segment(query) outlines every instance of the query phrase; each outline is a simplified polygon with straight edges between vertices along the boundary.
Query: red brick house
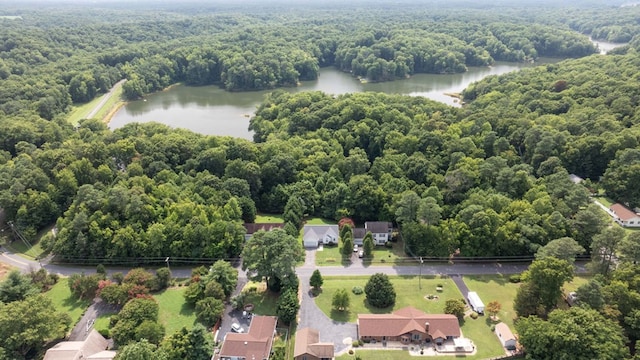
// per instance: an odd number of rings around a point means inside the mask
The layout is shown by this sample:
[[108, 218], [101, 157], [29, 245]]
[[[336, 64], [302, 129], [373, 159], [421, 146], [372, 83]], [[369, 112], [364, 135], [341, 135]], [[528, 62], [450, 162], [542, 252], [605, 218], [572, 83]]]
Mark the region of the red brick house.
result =
[[427, 314], [412, 307], [407, 307], [390, 314], [359, 314], [357, 322], [358, 328], [358, 338], [364, 341], [373, 341], [382, 342], [389, 341], [400, 342], [404, 344], [418, 344], [435, 342], [434, 343], [440, 346], [446, 340], [451, 340], [461, 337], [461, 332], [458, 320], [456, 316], [447, 314]]
[[223, 345], [219, 353], [215, 355], [215, 359], [226, 360], [268, 360], [270, 356], [274, 337], [276, 329], [277, 318], [273, 316], [253, 316], [249, 329], [247, 333], [235, 333], [231, 332], [226, 334], [224, 340]]

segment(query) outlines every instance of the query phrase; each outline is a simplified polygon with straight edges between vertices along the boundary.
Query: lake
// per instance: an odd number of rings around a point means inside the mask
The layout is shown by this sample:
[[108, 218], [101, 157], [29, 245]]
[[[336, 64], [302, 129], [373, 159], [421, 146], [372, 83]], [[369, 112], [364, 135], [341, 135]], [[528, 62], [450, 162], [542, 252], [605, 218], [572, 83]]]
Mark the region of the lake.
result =
[[[147, 122], [154, 121], [178, 128], [186, 128], [198, 133], [210, 135], [228, 135], [252, 140], [252, 132], [248, 131], [249, 120], [265, 95], [272, 91], [228, 92], [216, 86], [193, 87], [181, 85], [177, 85], [164, 91], [148, 95], [144, 100], [130, 102], [121, 108], [113, 117], [109, 125], [112, 130], [133, 122]], [[297, 87], [283, 89], [290, 92], [313, 91], [317, 90], [332, 94], [340, 94], [369, 91], [416, 96], [422, 96], [454, 106], [461, 106], [456, 98], [444, 94], [449, 93], [459, 93], [471, 83], [480, 80], [488, 75], [501, 74], [533, 66], [535, 64], [498, 62], [492, 66], [471, 68], [467, 72], [459, 74], [417, 74], [408, 79], [377, 83], [362, 83], [357, 79], [332, 67], [322, 68], [318, 80], [305, 82]], [[554, 62], [561, 59], [544, 59], [536, 64]]]

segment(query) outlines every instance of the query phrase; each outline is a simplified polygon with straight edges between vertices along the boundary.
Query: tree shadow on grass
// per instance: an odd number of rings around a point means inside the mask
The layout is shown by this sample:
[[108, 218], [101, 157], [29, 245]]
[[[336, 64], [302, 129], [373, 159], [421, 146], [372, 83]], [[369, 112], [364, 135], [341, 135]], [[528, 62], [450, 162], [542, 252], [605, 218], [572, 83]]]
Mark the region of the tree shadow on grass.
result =
[[393, 305], [383, 308], [376, 307], [368, 303], [368, 302], [365, 297], [363, 301], [364, 306], [368, 309], [370, 313], [375, 314], [382, 314], [391, 313], [393, 309]]
[[499, 285], [502, 286], [511, 283], [509, 279], [511, 275], [508, 275], [496, 274], [494, 275], [465, 275], [465, 277], [467, 277], [476, 281], [485, 283], [494, 282]]
[[66, 298], [66, 299], [62, 300], [61, 304], [65, 307], [73, 308], [77, 308], [81, 307], [84, 308], [88, 307], [91, 303], [91, 301], [89, 300], [81, 299], [77, 298], [72, 295], [71, 295]]
[[195, 310], [195, 309], [192, 305], [185, 303], [183, 303], [180, 309], [180, 315], [186, 316], [190, 316], [194, 314]]
[[333, 308], [331, 309], [330, 318], [333, 320], [339, 322], [348, 322], [349, 320], [350, 314], [350, 310], [340, 311]]

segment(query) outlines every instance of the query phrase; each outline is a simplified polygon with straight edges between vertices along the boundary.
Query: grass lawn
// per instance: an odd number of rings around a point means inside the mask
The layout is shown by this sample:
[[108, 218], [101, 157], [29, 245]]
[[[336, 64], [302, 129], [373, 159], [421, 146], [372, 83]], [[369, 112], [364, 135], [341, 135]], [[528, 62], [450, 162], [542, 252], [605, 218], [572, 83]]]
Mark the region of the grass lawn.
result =
[[41, 246], [40, 240], [43, 236], [51, 231], [55, 224], [52, 224], [39, 231], [35, 238], [38, 239], [29, 243], [33, 246], [29, 247], [24, 243], [20, 240], [16, 240], [11, 243], [6, 243], [5, 247], [16, 254], [24, 257], [30, 259], [35, 259], [39, 257], [42, 257], [45, 253]]
[[[86, 117], [98, 104], [105, 94], [100, 94], [100, 95], [87, 103], [81, 104], [74, 104], [73, 108], [68, 117], [69, 122], [74, 125], [78, 124], [78, 122]], [[105, 119], [110, 112], [118, 106], [118, 104], [122, 102], [122, 86], [119, 86], [114, 92], [112, 96], [107, 101], [102, 108], [98, 110], [94, 117], [101, 120]]]
[[[470, 276], [465, 275], [463, 278], [469, 290], [477, 292], [485, 305], [492, 301], [498, 301], [501, 305], [501, 309], [497, 316], [504, 322], [515, 332], [513, 325], [513, 321], [516, 316], [513, 305], [517, 290], [520, 285], [509, 282], [509, 276], [496, 275]], [[488, 315], [481, 319], [488, 319]]]
[[315, 217], [313, 218], [306, 219], [305, 224], [314, 225], [335, 225], [338, 223], [337, 222], [333, 220]]
[[94, 329], [99, 332], [110, 329], [109, 328], [110, 317], [114, 314], [102, 314], [95, 319], [94, 325]]
[[257, 223], [283, 223], [284, 221], [283, 216], [279, 214], [257, 214], [254, 222]]
[[84, 312], [88, 307], [92, 301], [86, 300], [80, 300], [75, 298], [70, 291], [67, 278], [60, 278], [57, 284], [56, 284], [48, 291], [43, 294], [52, 301], [54, 308], [58, 311], [66, 313], [72, 318], [72, 327], [78, 322]]
[[276, 315], [276, 305], [278, 297], [277, 295], [267, 290], [266, 283], [264, 282], [259, 283], [255, 282], [250, 282], [242, 289], [247, 295], [245, 303], [254, 305], [254, 309], [253, 313], [259, 315], [269, 315], [273, 316]]
[[[351, 290], [355, 285], [364, 288], [369, 278], [368, 276], [348, 277], [325, 277], [321, 292], [315, 299], [317, 306], [330, 318], [337, 321], [355, 322], [359, 313], [388, 313], [410, 305], [427, 313], [443, 313], [445, 301], [450, 298], [461, 298], [461, 295], [454, 283], [449, 278], [435, 278], [431, 276], [423, 276], [420, 282], [422, 287], [420, 291], [418, 276], [390, 277], [397, 295], [395, 307], [380, 309], [369, 306], [365, 300], [365, 294], [355, 295]], [[340, 288], [347, 289], [350, 299], [350, 307], [348, 311], [340, 312], [331, 308], [333, 294]], [[439, 299], [435, 300], [424, 299], [427, 294], [438, 295]], [[435, 287], [441, 283], [444, 288], [442, 292], [437, 292]]]
[[[365, 265], [380, 266], [409, 265], [417, 265], [417, 262], [407, 256], [404, 252], [402, 242], [391, 243], [393, 244], [391, 249], [381, 246], [375, 246], [373, 252], [373, 258], [363, 260], [357, 258], [355, 254], [352, 254], [351, 261], [364, 261]], [[342, 254], [340, 252], [340, 246], [324, 246], [322, 251], [316, 251], [316, 265], [321, 266], [330, 266], [342, 264], [346, 264], [349, 260], [343, 260]]]
[[177, 288], [170, 288], [153, 296], [159, 304], [159, 323], [165, 326], [166, 334], [170, 335], [184, 327], [191, 329], [196, 322], [196, 317], [194, 308], [186, 304], [183, 297], [183, 294], [187, 287], [179, 287]]
[[615, 203], [612, 199], [604, 196], [600, 196], [602, 197], [596, 197], [595, 200], [599, 202], [608, 208]]

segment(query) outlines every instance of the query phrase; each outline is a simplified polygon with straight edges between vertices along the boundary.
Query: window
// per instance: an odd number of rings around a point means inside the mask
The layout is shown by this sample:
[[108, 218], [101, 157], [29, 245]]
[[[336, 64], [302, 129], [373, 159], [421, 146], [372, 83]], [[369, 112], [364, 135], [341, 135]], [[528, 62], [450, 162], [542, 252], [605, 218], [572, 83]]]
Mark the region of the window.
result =
[[413, 340], [419, 340], [421, 339], [421, 335], [419, 334], [413, 334], [412, 337]]

